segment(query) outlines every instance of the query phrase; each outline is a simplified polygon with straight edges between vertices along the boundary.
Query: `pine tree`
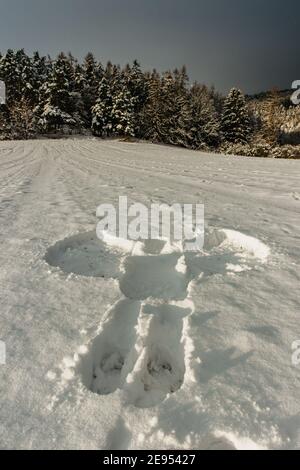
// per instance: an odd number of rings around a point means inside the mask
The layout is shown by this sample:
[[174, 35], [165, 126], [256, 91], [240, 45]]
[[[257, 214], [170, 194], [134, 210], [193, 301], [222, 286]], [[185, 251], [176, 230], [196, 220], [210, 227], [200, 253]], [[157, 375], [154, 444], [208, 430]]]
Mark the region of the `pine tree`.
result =
[[74, 96], [74, 72], [73, 65], [65, 55], [61, 53], [54, 64], [52, 72], [47, 82], [42, 87], [40, 95], [42, 101], [36, 110], [36, 113], [39, 114], [39, 125], [45, 130], [57, 129], [66, 126], [70, 128], [74, 127], [79, 124], [79, 118], [76, 113], [76, 96]]
[[249, 113], [244, 96], [240, 90], [233, 88], [229, 93], [225, 101], [222, 115], [221, 124], [222, 132], [225, 140], [232, 143], [246, 143], [249, 139], [251, 130]]
[[181, 71], [175, 70], [173, 74], [170, 72], [165, 72], [161, 78], [155, 71], [152, 75], [149, 82], [149, 97], [143, 112], [143, 119], [145, 136], [155, 141], [176, 145], [187, 146], [190, 138], [190, 113], [187, 87], [188, 79], [184, 67]]
[[162, 109], [160, 105], [161, 99], [161, 79], [159, 74], [156, 70], [152, 70], [154, 71], [147, 78], [147, 84], [148, 94], [146, 102], [141, 111], [140, 116], [140, 135], [142, 138], [149, 139], [154, 142], [157, 142], [161, 140], [161, 129], [162, 113]]
[[17, 51], [15, 58], [16, 58], [16, 65], [17, 65], [15, 81], [15, 87], [17, 95], [17, 99], [20, 100], [24, 99], [30, 103], [34, 102], [36, 97], [34, 87], [34, 70], [33, 63], [30, 57], [25, 53], [24, 49], [20, 49], [22, 50]]
[[181, 70], [175, 69], [173, 76], [173, 102], [171, 105], [173, 112], [173, 128], [171, 131], [173, 135], [172, 141], [170, 143], [190, 148], [192, 139], [191, 129], [192, 125], [191, 120], [191, 114], [190, 97], [188, 89], [189, 78], [188, 78], [185, 65]]
[[142, 71], [140, 65], [137, 61], [134, 61], [132, 67], [128, 65], [125, 69], [124, 73], [124, 77], [127, 83], [127, 86], [131, 96], [132, 97], [134, 117], [134, 134], [137, 136], [141, 136], [141, 113], [146, 103], [148, 96], [148, 81], [145, 75]]
[[110, 69], [103, 77], [100, 83], [96, 105], [92, 109], [92, 129], [94, 134], [102, 137], [117, 136], [134, 136], [134, 101], [129, 90], [125, 79], [119, 68]]
[[161, 141], [165, 143], [171, 144], [175, 144], [176, 139], [175, 137], [175, 133], [177, 121], [177, 114], [178, 110], [175, 102], [176, 98], [175, 85], [173, 77], [170, 71], [163, 75], [161, 83], [161, 89], [160, 104], [162, 112], [161, 119], [161, 127], [160, 131], [161, 137]]
[[190, 146], [195, 149], [198, 149], [206, 146], [215, 147], [220, 143], [220, 130], [219, 117], [215, 103], [214, 89], [210, 90], [204, 85], [200, 85], [196, 83], [191, 89], [190, 97], [191, 117], [190, 115], [191, 129], [190, 128], [191, 137]]
[[45, 82], [46, 82], [51, 71], [51, 59], [47, 61], [46, 57], [42, 56], [41, 58], [39, 52], [35, 51], [32, 59], [33, 73], [33, 89], [34, 101], [37, 105], [39, 101], [39, 95], [40, 89]]
[[98, 90], [98, 97], [95, 105], [92, 109], [92, 130], [95, 135], [102, 137], [106, 137], [112, 135], [112, 124], [111, 120], [112, 110], [112, 98], [111, 87], [109, 82], [105, 74], [100, 82]]
[[15, 86], [16, 82], [17, 65], [14, 51], [12, 49], [8, 49], [6, 54], [1, 58], [0, 63], [0, 80], [5, 81], [6, 88], [7, 104], [11, 103], [18, 99], [17, 90]]
[[84, 120], [86, 127], [90, 128], [92, 124], [92, 109], [95, 105], [98, 97], [98, 92], [99, 84], [104, 74], [103, 69], [101, 64], [96, 61], [92, 53], [88, 53], [84, 60], [83, 66], [81, 67], [82, 73], [82, 97], [84, 113]]
[[134, 136], [134, 106], [135, 102], [129, 90], [126, 82], [123, 77], [118, 79], [114, 85], [113, 89], [112, 98], [111, 120], [112, 130], [113, 135], [122, 136]]

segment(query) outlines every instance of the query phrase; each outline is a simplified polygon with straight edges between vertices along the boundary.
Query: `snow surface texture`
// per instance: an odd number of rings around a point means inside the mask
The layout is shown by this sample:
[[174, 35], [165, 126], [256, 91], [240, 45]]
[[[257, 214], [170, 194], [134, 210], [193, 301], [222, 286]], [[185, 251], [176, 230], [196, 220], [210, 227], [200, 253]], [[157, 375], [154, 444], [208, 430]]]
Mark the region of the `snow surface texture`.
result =
[[[1, 304], [0, 331], [7, 348], [7, 365], [0, 366], [1, 386], [0, 434], [2, 448], [185, 449], [295, 448], [300, 446], [299, 371], [291, 362], [291, 343], [300, 338], [298, 321], [299, 303], [299, 199], [295, 198], [299, 185], [298, 162], [222, 157], [160, 146], [80, 139], [0, 143], [1, 203]], [[102, 202], [117, 203], [118, 195], [127, 195], [133, 203], [205, 202], [207, 228], [204, 250], [198, 253], [187, 252], [165, 241], [130, 244], [108, 237], [101, 241], [95, 236], [96, 208]]]

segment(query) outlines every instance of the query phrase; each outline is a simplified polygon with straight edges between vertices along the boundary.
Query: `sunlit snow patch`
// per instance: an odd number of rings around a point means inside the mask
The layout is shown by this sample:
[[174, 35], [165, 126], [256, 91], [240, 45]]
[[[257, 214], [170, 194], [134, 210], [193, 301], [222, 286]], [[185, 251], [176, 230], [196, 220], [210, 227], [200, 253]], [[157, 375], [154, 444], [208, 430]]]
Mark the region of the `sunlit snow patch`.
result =
[[249, 236], [237, 231], [224, 229], [221, 231], [225, 234], [226, 238], [223, 243], [223, 245], [230, 245], [238, 250], [244, 251], [244, 255], [249, 255], [254, 257], [262, 262], [266, 262], [270, 254], [270, 248], [265, 244], [258, 239], [254, 237]]

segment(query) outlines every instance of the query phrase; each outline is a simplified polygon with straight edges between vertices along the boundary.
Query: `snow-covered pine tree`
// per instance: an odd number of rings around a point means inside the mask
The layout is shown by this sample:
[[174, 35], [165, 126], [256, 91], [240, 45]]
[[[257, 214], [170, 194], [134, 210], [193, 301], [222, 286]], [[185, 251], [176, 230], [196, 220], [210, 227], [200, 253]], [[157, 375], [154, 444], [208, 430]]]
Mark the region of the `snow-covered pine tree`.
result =
[[5, 56], [0, 59], [0, 79], [4, 81], [6, 85], [6, 94], [7, 100], [1, 115], [5, 117], [5, 127], [8, 136], [15, 138], [28, 138], [34, 131], [33, 118], [33, 109], [37, 98], [37, 94], [34, 85], [35, 69], [33, 61], [22, 49], [15, 53], [11, 50], [8, 50]]
[[157, 128], [158, 130], [158, 141], [169, 144], [187, 146], [189, 138], [190, 114], [188, 99], [187, 86], [188, 78], [184, 67], [181, 71], [175, 70], [174, 73], [168, 72], [164, 73], [159, 83], [157, 83], [159, 89], [157, 97], [158, 112], [157, 117], [159, 121]]
[[68, 58], [62, 52], [53, 65], [53, 68], [50, 76], [47, 81], [42, 87], [40, 95], [42, 101], [36, 110], [39, 115], [39, 124], [43, 130], [47, 131], [65, 127], [70, 129], [79, 124], [77, 115], [76, 114], [76, 96], [74, 96], [74, 69]]
[[17, 67], [15, 54], [12, 49], [8, 49], [5, 55], [1, 58], [0, 63], [0, 80], [4, 81], [6, 86], [6, 90], [7, 104], [14, 102], [18, 98], [16, 92], [17, 91], [15, 86], [16, 82], [16, 77]]
[[0, 79], [6, 82], [7, 99], [8, 105], [20, 100], [23, 98], [29, 101], [33, 101], [34, 93], [33, 87], [34, 67], [31, 58], [25, 53], [23, 49], [19, 50], [15, 53], [9, 48], [5, 56], [2, 57], [0, 61]]
[[161, 129], [162, 111], [160, 104], [161, 98], [161, 78], [159, 74], [156, 70], [153, 70], [151, 74], [146, 78], [147, 82], [147, 90], [148, 90], [146, 102], [141, 111], [140, 116], [140, 135], [142, 138], [149, 139], [154, 142], [158, 142], [161, 138], [160, 129]]
[[161, 137], [161, 141], [165, 143], [171, 144], [175, 144], [176, 139], [175, 134], [177, 126], [177, 121], [178, 107], [175, 102], [176, 98], [175, 84], [174, 79], [171, 72], [167, 72], [163, 74], [161, 84], [161, 89], [160, 104], [162, 112], [161, 117], [160, 131]]
[[75, 68], [74, 69], [74, 90], [76, 90], [78, 92], [83, 93], [84, 85], [85, 87], [85, 82], [83, 68], [81, 64], [76, 64]]
[[141, 117], [140, 115], [143, 108], [144, 107], [148, 97], [148, 81], [145, 75], [142, 71], [139, 63], [135, 60], [132, 66], [127, 65], [124, 72], [124, 76], [127, 83], [127, 86], [133, 100], [134, 112], [134, 132], [136, 136], [141, 136]]
[[25, 100], [29, 103], [34, 103], [36, 96], [34, 88], [34, 71], [33, 62], [31, 58], [25, 53], [24, 49], [16, 51], [16, 70], [15, 83], [16, 95], [18, 100]]
[[198, 149], [206, 146], [213, 147], [217, 146], [220, 141], [220, 129], [219, 118], [215, 103], [214, 94], [214, 89], [209, 89], [204, 85], [200, 85], [196, 83], [191, 87], [190, 98], [190, 102], [191, 118], [190, 116], [191, 127], [190, 131], [191, 137], [190, 146], [195, 149]]
[[191, 117], [190, 97], [188, 87], [189, 79], [184, 65], [180, 70], [176, 69], [173, 73], [173, 103], [171, 103], [171, 107], [173, 110], [173, 124], [174, 128], [170, 130], [173, 135], [171, 143], [185, 147], [190, 147], [192, 139], [191, 129], [192, 125], [191, 121]]
[[114, 68], [107, 72], [103, 77], [100, 83], [98, 91], [98, 98], [95, 105], [92, 109], [92, 129], [94, 134], [102, 137], [117, 136], [134, 136], [134, 101], [131, 95], [124, 77], [119, 68]]
[[103, 76], [104, 72], [101, 64], [97, 62], [93, 54], [90, 51], [86, 56], [82, 68], [82, 76], [83, 80], [82, 95], [83, 106], [84, 116], [84, 122], [86, 127], [90, 128], [92, 124], [92, 109], [95, 105], [98, 97], [98, 92], [99, 84]]
[[122, 136], [134, 136], [134, 109], [135, 101], [130, 92], [128, 87], [128, 83], [122, 73], [119, 73], [115, 78], [112, 89], [112, 102], [111, 117], [112, 131], [113, 135]]
[[83, 68], [81, 64], [76, 63], [74, 69], [74, 86], [72, 94], [74, 99], [75, 105], [75, 110], [76, 108], [75, 115], [77, 121], [82, 123], [82, 127], [90, 129], [91, 125], [89, 119], [88, 113], [86, 108], [84, 99], [85, 85], [85, 81]]
[[32, 59], [33, 71], [33, 87], [34, 101], [37, 105], [39, 101], [39, 91], [42, 86], [47, 80], [51, 70], [51, 59], [47, 60], [47, 58], [43, 56], [41, 57], [38, 51], [35, 51]]
[[233, 88], [229, 93], [224, 103], [221, 121], [221, 127], [223, 136], [226, 141], [233, 143], [246, 143], [249, 139], [251, 131], [249, 111], [247, 107], [244, 95], [239, 89]]
[[105, 74], [101, 80], [99, 85], [96, 104], [92, 108], [92, 130], [95, 135], [102, 137], [106, 137], [112, 135], [112, 124], [111, 120], [112, 108], [112, 92], [110, 83]]

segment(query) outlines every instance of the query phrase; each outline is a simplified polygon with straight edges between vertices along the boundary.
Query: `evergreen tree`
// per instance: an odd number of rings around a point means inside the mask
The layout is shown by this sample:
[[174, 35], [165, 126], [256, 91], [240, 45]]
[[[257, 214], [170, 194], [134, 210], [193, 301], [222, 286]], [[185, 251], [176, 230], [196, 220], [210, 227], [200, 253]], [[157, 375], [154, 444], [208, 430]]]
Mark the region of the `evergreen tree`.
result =
[[124, 136], [134, 136], [134, 109], [135, 101], [132, 96], [130, 92], [124, 79], [120, 78], [115, 84], [113, 88], [112, 98], [111, 121], [112, 131], [113, 135]]
[[0, 80], [5, 81], [6, 88], [7, 104], [14, 101], [18, 98], [17, 94], [17, 90], [15, 86], [16, 82], [17, 66], [15, 54], [12, 49], [8, 49], [6, 54], [1, 58], [0, 63]]
[[146, 102], [141, 111], [140, 116], [140, 135], [142, 138], [149, 139], [154, 142], [157, 142], [161, 140], [161, 132], [162, 110], [160, 105], [161, 99], [161, 79], [159, 74], [154, 69], [147, 79], [147, 84], [148, 94]]
[[246, 143], [249, 139], [251, 130], [249, 113], [244, 96], [240, 90], [233, 88], [229, 93], [225, 101], [222, 115], [221, 124], [222, 132], [225, 140], [234, 143]]
[[111, 86], [105, 74], [100, 82], [98, 93], [98, 97], [95, 105], [92, 109], [92, 130], [95, 135], [102, 137], [106, 137], [112, 135], [112, 121], [111, 123], [112, 107], [113, 106], [112, 99]]
[[16, 94], [18, 101], [23, 99], [33, 103], [35, 99], [34, 80], [34, 70], [33, 63], [30, 57], [25, 53], [24, 49], [22, 49], [17, 52], [15, 57], [17, 68], [16, 67], [15, 85]]
[[95, 134], [102, 137], [111, 136], [134, 136], [134, 101], [130, 93], [123, 75], [118, 68], [116, 69], [110, 69], [103, 77], [100, 83], [96, 105], [92, 109], [92, 129]]
[[40, 96], [42, 101], [35, 112], [39, 115], [39, 124], [44, 130], [48, 130], [60, 128], [64, 126], [71, 128], [79, 124], [79, 119], [76, 113], [76, 100], [74, 94], [74, 72], [73, 65], [67, 57], [62, 52], [54, 63], [52, 72], [47, 82], [42, 87]]
[[185, 67], [181, 71], [175, 70], [175, 73], [167, 72], [161, 77], [154, 71], [149, 80], [149, 92], [147, 101], [142, 114], [143, 132], [145, 137], [155, 141], [178, 145], [187, 146], [190, 139], [190, 115], [188, 91], [187, 85], [188, 81], [186, 74]]
[[173, 110], [173, 127], [169, 133], [173, 135], [171, 143], [185, 147], [190, 147], [192, 138], [191, 129], [191, 116], [190, 97], [188, 87], [189, 80], [187, 74], [185, 66], [181, 70], [175, 69], [173, 76], [173, 101], [170, 106]]
[[140, 65], [137, 61], [134, 61], [132, 68], [128, 65], [125, 70], [124, 75], [125, 81], [126, 79], [128, 89], [132, 98], [134, 118], [134, 133], [137, 137], [141, 135], [141, 113], [146, 103], [148, 96], [148, 81], [145, 75], [142, 71]]
[[196, 83], [191, 89], [190, 98], [190, 110], [191, 114], [190, 119], [191, 127], [190, 131], [191, 135], [191, 139], [189, 143], [191, 148], [198, 149], [206, 146], [215, 147], [220, 143], [220, 130], [219, 117], [215, 103], [214, 90], [210, 90], [204, 85], [200, 85]]
[[79, 93], [83, 95], [85, 85], [85, 81], [83, 68], [81, 64], [76, 64], [75, 68], [74, 69], [74, 90]]
[[97, 100], [99, 84], [103, 75], [103, 69], [101, 65], [95, 59], [92, 53], [88, 53], [84, 60], [82, 68], [82, 97], [84, 113], [84, 120], [86, 127], [91, 127], [92, 121], [92, 109], [95, 105]]
[[51, 71], [51, 58], [47, 61], [46, 57], [40, 57], [39, 52], [35, 52], [32, 59], [33, 73], [33, 87], [34, 101], [37, 105], [39, 101], [39, 95], [42, 85], [46, 82]]
[[161, 113], [160, 136], [160, 140], [165, 143], [171, 144], [175, 144], [176, 139], [175, 134], [177, 128], [177, 124], [178, 110], [180, 105], [178, 101], [176, 102], [177, 95], [175, 89], [175, 83], [171, 72], [168, 72], [163, 75], [161, 83], [161, 90], [160, 99]]

